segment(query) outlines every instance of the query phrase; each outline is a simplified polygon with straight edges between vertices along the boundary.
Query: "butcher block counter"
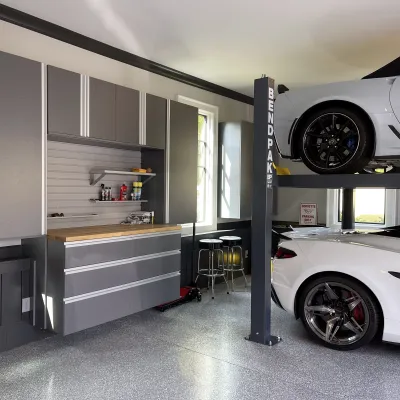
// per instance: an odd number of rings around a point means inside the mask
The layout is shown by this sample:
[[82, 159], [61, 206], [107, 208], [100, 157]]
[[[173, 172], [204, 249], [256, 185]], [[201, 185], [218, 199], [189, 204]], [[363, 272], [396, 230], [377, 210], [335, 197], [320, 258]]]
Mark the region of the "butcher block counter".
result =
[[176, 225], [144, 225], [114, 225], [48, 230], [47, 298], [51, 299], [52, 305], [48, 310], [54, 332], [66, 335], [114, 320], [180, 298], [181, 229]]
[[175, 225], [160, 225], [140, 224], [138, 225], [108, 225], [84, 227], [75, 228], [55, 229], [49, 230], [47, 235], [49, 239], [66, 242], [70, 242], [86, 240], [111, 238], [141, 234], [158, 233], [172, 231], [180, 231], [182, 227]]

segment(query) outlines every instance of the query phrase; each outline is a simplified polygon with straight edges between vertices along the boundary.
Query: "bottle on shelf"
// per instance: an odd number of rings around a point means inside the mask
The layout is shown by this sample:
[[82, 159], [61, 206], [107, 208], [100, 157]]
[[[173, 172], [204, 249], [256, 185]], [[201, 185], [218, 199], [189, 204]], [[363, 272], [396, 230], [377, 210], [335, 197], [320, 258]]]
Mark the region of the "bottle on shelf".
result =
[[106, 199], [106, 189], [104, 184], [101, 184], [101, 188], [100, 195], [99, 199], [102, 201], [105, 201]]
[[138, 192], [139, 188], [138, 186], [138, 182], [133, 182], [132, 197], [132, 201], [137, 201], [138, 199]]
[[125, 183], [123, 183], [120, 188], [120, 196], [119, 200], [122, 201], [128, 200], [127, 199], [127, 191], [128, 189]]

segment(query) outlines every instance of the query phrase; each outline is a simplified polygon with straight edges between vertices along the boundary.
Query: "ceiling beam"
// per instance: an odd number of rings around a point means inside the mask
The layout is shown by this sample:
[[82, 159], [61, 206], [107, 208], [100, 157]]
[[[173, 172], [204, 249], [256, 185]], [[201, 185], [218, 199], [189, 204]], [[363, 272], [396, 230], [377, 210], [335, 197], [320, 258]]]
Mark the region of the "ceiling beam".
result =
[[247, 104], [253, 105], [253, 98], [243, 94], [196, 77], [125, 51], [88, 37], [60, 26], [7, 6], [0, 3], [0, 20], [25, 28], [86, 50], [147, 71], [206, 91], [210, 92]]

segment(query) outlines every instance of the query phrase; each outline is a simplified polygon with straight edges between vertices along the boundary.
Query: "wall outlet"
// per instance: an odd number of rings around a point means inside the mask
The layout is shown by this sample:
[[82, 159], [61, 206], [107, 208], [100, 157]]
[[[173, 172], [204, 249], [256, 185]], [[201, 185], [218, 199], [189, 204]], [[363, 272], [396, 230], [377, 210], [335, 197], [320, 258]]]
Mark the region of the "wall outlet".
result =
[[245, 258], [246, 260], [249, 256], [249, 251], [247, 250], [245, 250]]

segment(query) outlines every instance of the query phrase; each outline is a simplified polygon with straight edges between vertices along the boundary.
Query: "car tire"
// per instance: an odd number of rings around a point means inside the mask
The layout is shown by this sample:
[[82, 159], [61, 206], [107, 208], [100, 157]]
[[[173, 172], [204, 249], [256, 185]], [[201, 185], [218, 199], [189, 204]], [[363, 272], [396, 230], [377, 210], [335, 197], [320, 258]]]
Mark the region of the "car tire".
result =
[[[377, 335], [382, 324], [383, 317], [381, 308], [378, 302], [368, 289], [361, 283], [351, 278], [333, 274], [328, 274], [311, 280], [301, 289], [301, 293], [299, 293], [297, 307], [301, 319], [306, 329], [312, 338], [319, 343], [332, 349], [344, 351], [354, 350], [371, 342]], [[324, 332], [323, 326], [318, 330], [318, 319], [321, 318], [321, 325], [324, 324], [323, 318], [328, 318], [328, 322], [339, 317], [339, 313], [330, 314], [326, 317], [316, 316], [312, 310], [313, 318], [310, 318], [309, 308], [314, 307], [309, 305], [310, 294], [317, 288], [327, 284], [337, 293], [344, 293], [342, 287], [350, 288], [352, 292], [357, 294], [361, 300], [357, 307], [362, 307], [364, 318], [364, 324], [359, 321], [351, 320], [351, 325], [354, 329], [359, 322], [359, 327], [365, 327], [364, 331], [359, 333], [360, 337], [356, 340], [346, 342], [346, 336], [341, 340], [340, 335], [349, 333], [350, 335], [354, 335], [353, 331], [342, 325], [339, 329], [336, 338], [332, 337], [332, 340], [326, 340], [327, 327], [326, 323]], [[341, 323], [339, 319], [337, 326]], [[322, 296], [327, 296], [325, 292]], [[348, 319], [345, 319], [347, 325]], [[354, 313], [356, 309], [352, 311]]]
[[[332, 174], [355, 173], [361, 171], [369, 163], [373, 148], [374, 142], [374, 136], [369, 122], [361, 113], [342, 107], [331, 107], [319, 110], [307, 116], [301, 124], [299, 134], [295, 136], [298, 138], [298, 152], [303, 162], [310, 170], [319, 174]], [[334, 123], [330, 126], [330, 118], [337, 118]], [[345, 137], [349, 132], [354, 135], [346, 139]], [[340, 132], [341, 127], [345, 127], [345, 131]], [[348, 143], [352, 144], [352, 147], [348, 147]], [[321, 132], [317, 130], [324, 128]]]

